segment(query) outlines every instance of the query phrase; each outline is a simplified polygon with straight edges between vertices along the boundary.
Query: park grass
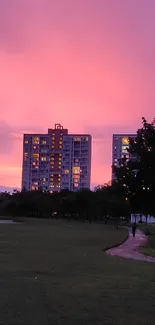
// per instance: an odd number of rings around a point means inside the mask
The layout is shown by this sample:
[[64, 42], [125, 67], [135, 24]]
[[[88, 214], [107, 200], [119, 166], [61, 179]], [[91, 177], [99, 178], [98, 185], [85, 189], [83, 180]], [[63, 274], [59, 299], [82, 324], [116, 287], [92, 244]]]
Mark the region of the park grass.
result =
[[147, 234], [148, 239], [146, 244], [140, 247], [140, 252], [144, 254], [145, 255], [147, 255], [155, 257], [155, 225], [153, 224], [149, 224], [147, 225], [141, 225], [140, 228], [143, 232]]
[[0, 286], [1, 290], [0, 299], [0, 324], [7, 325], [101, 325], [154, 325], [155, 291], [155, 264], [134, 261], [108, 255], [102, 249], [123, 242], [127, 235], [127, 230], [101, 225], [82, 223], [31, 219], [19, 224], [11, 225], [0, 224]]

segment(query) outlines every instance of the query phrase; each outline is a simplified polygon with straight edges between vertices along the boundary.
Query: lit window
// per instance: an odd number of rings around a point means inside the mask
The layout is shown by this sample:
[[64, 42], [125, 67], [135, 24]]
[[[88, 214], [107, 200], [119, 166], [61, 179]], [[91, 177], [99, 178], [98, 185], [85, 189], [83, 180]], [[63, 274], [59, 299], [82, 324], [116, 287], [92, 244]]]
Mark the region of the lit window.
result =
[[28, 144], [28, 140], [25, 140], [25, 144]]
[[44, 182], [46, 182], [46, 178], [44, 176], [43, 181]]
[[35, 144], [39, 144], [39, 137], [33, 137], [32, 139], [32, 143]]
[[61, 159], [63, 158], [59, 158], [59, 161], [63, 160]]
[[67, 168], [64, 172], [65, 174], [69, 174], [69, 170]]
[[59, 162], [59, 165], [61, 165], [61, 162]]
[[52, 140], [55, 140], [55, 137], [52, 137]]
[[41, 157], [41, 161], [46, 161], [46, 157]]
[[26, 151], [24, 154], [24, 160], [27, 161], [28, 159], [28, 153]]
[[61, 152], [59, 155], [60, 156], [62, 156]]
[[78, 176], [80, 175], [74, 175], [74, 179], [76, 183], [77, 179], [78, 181], [80, 177]]
[[53, 177], [55, 175], [52, 174], [49, 176]]
[[59, 166], [59, 169], [61, 169], [61, 166]]
[[59, 177], [58, 179], [59, 183], [61, 180]]
[[35, 161], [39, 161], [39, 154], [33, 154], [33, 160]]
[[122, 140], [122, 144], [125, 145], [129, 145], [129, 138], [127, 137], [123, 137]]
[[61, 174], [57, 175], [60, 177], [61, 177]]
[[61, 149], [62, 147], [60, 144], [59, 148]]
[[78, 142], [82, 140], [81, 139], [80, 137], [74, 137], [74, 141], [77, 141], [75, 142], [79, 141]]
[[80, 174], [80, 167], [76, 166], [75, 165], [72, 169], [73, 174]]
[[54, 165], [54, 161], [51, 161], [51, 165]]
[[32, 185], [31, 190], [35, 190], [35, 186], [33, 186]]
[[122, 146], [122, 153], [128, 153], [129, 146]]
[[43, 139], [42, 144], [46, 144], [46, 140], [44, 140]]
[[59, 141], [59, 144], [62, 144], [62, 141]]
[[53, 161], [54, 159], [52, 156], [51, 160]]
[[78, 187], [78, 183], [74, 183], [74, 187]]
[[53, 192], [51, 189], [50, 191], [51, 195]]
[[37, 165], [36, 164], [36, 162], [33, 162], [33, 166]]
[[52, 146], [52, 150], [54, 148], [53, 144]]

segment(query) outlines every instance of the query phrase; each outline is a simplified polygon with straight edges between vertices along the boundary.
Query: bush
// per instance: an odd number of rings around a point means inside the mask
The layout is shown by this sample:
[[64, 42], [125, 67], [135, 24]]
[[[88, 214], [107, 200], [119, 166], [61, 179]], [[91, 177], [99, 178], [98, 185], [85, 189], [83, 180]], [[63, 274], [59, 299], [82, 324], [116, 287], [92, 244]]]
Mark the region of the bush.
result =
[[151, 232], [149, 228], [146, 228], [144, 233], [145, 233], [146, 236], [150, 236], [151, 234]]

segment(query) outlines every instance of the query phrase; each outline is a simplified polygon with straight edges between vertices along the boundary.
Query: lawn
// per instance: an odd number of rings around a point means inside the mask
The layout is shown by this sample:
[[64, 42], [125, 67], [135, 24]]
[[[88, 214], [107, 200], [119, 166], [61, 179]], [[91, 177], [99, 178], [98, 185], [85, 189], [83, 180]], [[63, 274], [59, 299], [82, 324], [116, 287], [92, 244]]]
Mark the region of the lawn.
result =
[[151, 263], [133, 261], [107, 255], [103, 250], [106, 246], [110, 246], [124, 240], [127, 234], [125, 229], [116, 229], [108, 226], [71, 222], [40, 220], [29, 220], [22, 224], [8, 225], [0, 224], [0, 324], [7, 325], [101, 325], [154, 325], [155, 313], [155, 265]]
[[141, 230], [148, 235], [148, 241], [146, 245], [141, 247], [140, 246], [140, 250], [143, 254], [148, 255], [155, 257], [155, 226], [154, 224], [150, 225], [148, 224], [147, 226], [143, 225], [140, 226]]

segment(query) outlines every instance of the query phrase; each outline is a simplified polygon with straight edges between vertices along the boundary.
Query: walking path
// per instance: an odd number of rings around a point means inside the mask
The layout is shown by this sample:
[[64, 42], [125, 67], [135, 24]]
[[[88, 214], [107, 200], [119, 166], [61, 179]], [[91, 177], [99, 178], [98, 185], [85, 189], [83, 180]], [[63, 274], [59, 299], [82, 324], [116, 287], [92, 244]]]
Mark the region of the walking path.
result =
[[141, 254], [138, 250], [139, 247], [147, 242], [147, 238], [144, 234], [144, 233], [139, 230], [136, 231], [136, 234], [134, 239], [131, 232], [131, 230], [129, 227], [129, 236], [127, 240], [121, 245], [117, 247], [113, 248], [110, 249], [106, 251], [108, 255], [109, 254], [115, 256], [115, 255], [118, 256], [131, 259], [144, 261], [149, 262], [155, 262], [155, 258], [150, 256], [148, 256]]

